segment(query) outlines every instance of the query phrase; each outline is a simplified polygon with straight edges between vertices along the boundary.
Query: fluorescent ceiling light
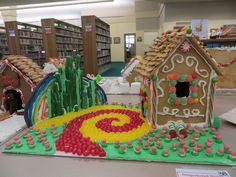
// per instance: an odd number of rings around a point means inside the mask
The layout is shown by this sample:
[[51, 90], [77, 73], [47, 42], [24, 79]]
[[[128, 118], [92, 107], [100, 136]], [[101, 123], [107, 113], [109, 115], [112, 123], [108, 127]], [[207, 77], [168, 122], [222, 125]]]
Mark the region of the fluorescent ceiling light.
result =
[[45, 7], [50, 7], [70, 5], [86, 4], [101, 3], [108, 2], [112, 2], [115, 0], [78, 0], [74, 1], [69, 1], [57, 2], [45, 3], [37, 4], [21, 5], [10, 7], [0, 7], [1, 12], [2, 11], [5, 10], [9, 10], [26, 9], [36, 8]]

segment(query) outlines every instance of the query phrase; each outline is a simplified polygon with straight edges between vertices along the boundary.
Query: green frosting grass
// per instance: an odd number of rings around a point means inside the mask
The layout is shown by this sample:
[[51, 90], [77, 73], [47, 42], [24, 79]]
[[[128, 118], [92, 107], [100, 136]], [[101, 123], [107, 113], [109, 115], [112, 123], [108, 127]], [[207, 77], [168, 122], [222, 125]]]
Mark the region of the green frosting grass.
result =
[[[203, 145], [202, 150], [197, 154], [200, 154], [196, 156], [191, 154], [192, 148], [190, 145], [190, 140], [193, 139], [193, 134], [188, 134], [188, 138], [185, 139], [186, 144], [189, 146], [189, 150], [186, 153], [185, 157], [179, 157], [179, 151], [181, 147], [180, 141], [178, 139], [174, 139], [169, 142], [165, 141], [165, 136], [161, 137], [160, 140], [162, 145], [162, 149], [157, 149], [156, 154], [152, 154], [149, 147], [147, 150], [144, 150], [143, 146], [138, 143], [137, 138], [132, 142], [133, 146], [132, 149], [128, 147], [127, 143], [122, 143], [119, 145], [125, 145], [126, 149], [125, 153], [121, 153], [120, 148], [116, 148], [113, 143], [107, 143], [107, 147], [102, 147], [100, 142], [98, 142], [103, 149], [105, 150], [107, 159], [118, 159], [129, 160], [148, 161], [171, 162], [186, 163], [205, 164], [228, 165], [235, 165], [236, 161], [233, 161], [228, 158], [229, 154], [225, 153], [222, 157], [217, 155], [218, 148], [224, 148], [224, 142], [217, 142], [217, 141], [210, 132], [210, 128], [205, 135], [200, 135], [200, 138], [197, 140], [195, 140], [195, 145], [200, 143]], [[52, 155], [56, 153], [55, 146], [55, 142], [57, 138], [54, 138], [52, 133], [50, 129], [46, 129], [48, 142], [51, 145], [52, 149], [48, 151], [46, 151], [43, 145], [43, 142], [37, 142], [37, 136], [34, 132], [30, 132], [35, 142], [36, 146], [30, 149], [27, 143], [27, 138], [24, 138], [22, 134], [20, 137], [22, 144], [22, 146], [17, 148], [14, 142], [12, 149], [4, 149], [3, 152], [14, 153], [38, 154], [43, 155]], [[205, 152], [206, 148], [206, 142], [208, 138], [213, 138], [212, 149], [212, 157], [207, 156]], [[161, 154], [164, 148], [169, 149], [169, 154], [166, 158]], [[141, 148], [141, 153], [135, 153], [134, 149], [138, 144]], [[61, 126], [56, 128], [56, 129], [60, 135], [63, 131], [63, 126]], [[172, 143], [177, 143], [177, 149], [175, 150], [172, 149]], [[154, 140], [154, 144], [152, 145], [157, 147], [156, 142], [156, 138], [152, 136]], [[161, 130], [159, 130], [154, 134], [159, 134]], [[143, 139], [143, 142], [148, 141]]]
[[[48, 144], [50, 144], [51, 148], [51, 150], [45, 150], [44, 143], [41, 141], [40, 143], [37, 138], [38, 135], [35, 134], [35, 131], [30, 132], [29, 130], [28, 133], [31, 134], [33, 139], [35, 143], [35, 147], [34, 148], [30, 148], [28, 145], [27, 140], [28, 139], [23, 136], [24, 135], [20, 135], [19, 139], [20, 139], [22, 145], [21, 147], [17, 147], [15, 142], [13, 140], [12, 147], [11, 149], [4, 148], [3, 152], [12, 153], [17, 153], [34, 154], [47, 155], [51, 155], [55, 154], [56, 150], [54, 145], [56, 140], [59, 136], [55, 138], [54, 138], [52, 133], [50, 129], [46, 129], [47, 133], [45, 137], [48, 139]], [[59, 126], [61, 127], [57, 127], [56, 130], [58, 131], [58, 135], [60, 135], [63, 131], [63, 126]]]
[[[195, 156], [191, 154], [192, 148], [189, 144], [190, 140], [193, 139], [193, 134], [188, 134], [188, 138], [185, 141], [189, 147], [189, 151], [187, 152], [185, 157], [180, 157], [179, 154], [179, 150], [181, 149], [181, 145], [179, 140], [177, 139], [171, 140], [170, 142], [166, 142], [164, 137], [160, 139], [161, 143], [163, 147], [161, 150], [157, 148], [157, 152], [155, 155], [151, 154], [150, 147], [148, 150], [144, 150], [142, 145], [138, 144], [138, 143], [137, 139], [133, 141], [133, 148], [129, 148], [126, 143], [121, 143], [121, 145], [126, 145], [126, 152], [122, 154], [120, 153], [119, 152], [119, 148], [114, 147], [114, 143], [109, 143], [108, 142], [107, 147], [103, 148], [106, 152], [106, 158], [111, 159], [137, 160], [144, 161], [149, 161], [172, 162], [185, 163], [206, 164], [229, 165], [235, 165], [236, 161], [231, 161], [233, 160], [228, 159], [229, 154], [225, 154], [222, 156], [218, 156], [217, 153], [218, 148], [224, 148], [224, 144], [223, 142], [219, 143], [217, 143], [213, 136], [209, 131], [204, 136], [200, 136], [199, 140], [195, 141], [196, 144], [200, 143], [204, 146], [202, 146], [202, 151], [200, 151], [198, 156]], [[213, 156], [210, 157], [205, 154], [206, 147], [205, 143], [209, 137], [213, 139], [212, 148], [212, 152]], [[164, 148], [169, 148], [169, 153], [168, 157], [163, 157], [162, 152]], [[137, 144], [141, 147], [141, 153], [139, 154], [135, 153], [134, 149]], [[177, 149], [175, 150], [172, 149], [172, 143], [175, 143], [173, 142], [177, 143]], [[154, 145], [152, 145], [157, 147], [156, 143], [156, 139], [155, 138]], [[148, 140], [143, 140], [143, 142], [147, 141]]]

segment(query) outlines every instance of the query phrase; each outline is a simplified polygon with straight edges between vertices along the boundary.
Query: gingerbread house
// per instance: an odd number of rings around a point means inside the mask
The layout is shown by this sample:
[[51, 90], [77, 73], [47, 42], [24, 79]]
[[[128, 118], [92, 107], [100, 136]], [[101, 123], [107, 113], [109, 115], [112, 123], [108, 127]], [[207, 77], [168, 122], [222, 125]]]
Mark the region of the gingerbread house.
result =
[[140, 56], [136, 56], [132, 58], [131, 58], [129, 62], [126, 64], [125, 68], [121, 70], [121, 74], [124, 80], [128, 81], [130, 85], [132, 83], [137, 75], [137, 74], [134, 69], [135, 69], [135, 68], [143, 58]]
[[139, 76], [142, 84], [140, 90], [142, 114], [148, 119], [151, 124], [163, 125], [170, 121], [176, 121], [181, 120], [187, 123], [212, 123], [212, 118], [213, 104], [215, 92], [215, 84], [217, 80], [217, 75], [222, 75], [215, 61], [206, 50], [198, 39], [190, 34], [179, 33], [174, 35], [166, 35], [161, 38], [159, 42], [155, 43], [146, 54], [143, 59], [135, 69]]
[[23, 109], [25, 104], [27, 103], [30, 98], [31, 94], [31, 93], [38, 83], [44, 78], [44, 74], [42, 69], [34, 62], [30, 59], [23, 56], [15, 55], [10, 55], [2, 60], [0, 64], [0, 94], [1, 106], [1, 110], [5, 112], [9, 112], [11, 114], [15, 112], [20, 109]]

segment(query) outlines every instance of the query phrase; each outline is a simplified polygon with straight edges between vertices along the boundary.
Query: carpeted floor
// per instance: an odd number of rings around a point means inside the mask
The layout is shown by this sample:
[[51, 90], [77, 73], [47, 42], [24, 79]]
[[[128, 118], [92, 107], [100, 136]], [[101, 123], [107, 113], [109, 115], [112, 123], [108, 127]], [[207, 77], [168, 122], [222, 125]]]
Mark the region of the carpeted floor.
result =
[[121, 70], [125, 67], [125, 62], [112, 62], [111, 65], [111, 69], [108, 70], [101, 74], [102, 76], [106, 76], [106, 77], [110, 76], [117, 77], [121, 76], [121, 72], [120, 74]]

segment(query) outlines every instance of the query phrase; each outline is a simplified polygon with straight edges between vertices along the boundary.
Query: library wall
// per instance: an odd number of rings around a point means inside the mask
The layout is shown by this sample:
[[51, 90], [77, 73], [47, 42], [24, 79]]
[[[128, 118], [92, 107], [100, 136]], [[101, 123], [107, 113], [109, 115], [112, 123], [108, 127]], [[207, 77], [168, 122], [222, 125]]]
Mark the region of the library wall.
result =
[[135, 22], [128, 22], [126, 23], [114, 23], [110, 24], [110, 33], [112, 38], [112, 41], [115, 36], [116, 37], [120, 37], [120, 44], [114, 44], [114, 42], [113, 40], [112, 42], [111, 47], [111, 60], [112, 62], [117, 61], [123, 62], [124, 60], [124, 34], [127, 33], [136, 33], [136, 26]]
[[159, 36], [159, 30], [155, 31], [136, 31], [136, 38], [141, 37], [142, 39], [142, 41], [136, 41], [136, 54], [142, 56], [144, 56], [145, 52], [148, 51], [150, 46], [152, 46], [153, 42], [154, 39]]

